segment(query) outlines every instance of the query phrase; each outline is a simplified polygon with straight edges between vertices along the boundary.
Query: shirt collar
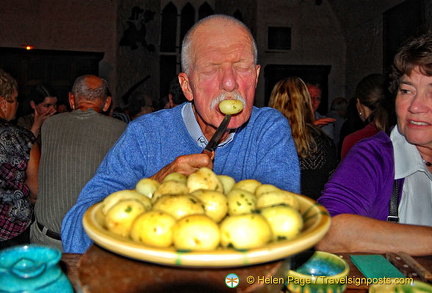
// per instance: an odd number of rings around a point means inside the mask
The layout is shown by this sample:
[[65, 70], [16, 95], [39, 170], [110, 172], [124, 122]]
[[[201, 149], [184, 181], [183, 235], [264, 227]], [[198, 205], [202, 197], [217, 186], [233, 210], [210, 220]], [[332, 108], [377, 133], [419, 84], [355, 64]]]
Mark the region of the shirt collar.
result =
[[429, 173], [415, 145], [409, 143], [405, 138], [399, 131], [397, 125], [391, 132], [390, 136], [393, 146], [394, 151], [395, 171], [395, 179], [405, 178], [414, 173], [418, 171], [423, 171], [427, 174]]
[[[198, 146], [203, 148], [207, 145], [208, 141], [204, 135], [197, 121], [196, 120], [195, 115], [192, 108], [192, 103], [189, 102], [184, 105], [181, 112], [183, 120], [186, 126], [187, 130], [195, 142]], [[232, 132], [226, 140], [218, 145], [218, 147], [222, 147], [232, 141], [234, 137], [235, 132]]]

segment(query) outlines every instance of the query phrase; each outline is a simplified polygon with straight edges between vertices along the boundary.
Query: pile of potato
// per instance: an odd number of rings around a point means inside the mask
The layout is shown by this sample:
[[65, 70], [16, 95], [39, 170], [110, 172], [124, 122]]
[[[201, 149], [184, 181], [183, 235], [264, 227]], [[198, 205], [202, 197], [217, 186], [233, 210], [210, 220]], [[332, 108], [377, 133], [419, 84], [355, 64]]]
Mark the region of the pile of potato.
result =
[[299, 202], [297, 195], [268, 184], [262, 184], [257, 180], [249, 179], [236, 182], [232, 177], [224, 175], [216, 175], [210, 168], [202, 168], [188, 176], [178, 173], [171, 173], [161, 183], [149, 178], [140, 179], [134, 190], [122, 190], [111, 194], [103, 200], [101, 209], [107, 229], [114, 233], [152, 247], [164, 248], [173, 246], [179, 250], [207, 251], [219, 248], [251, 249], [263, 246], [270, 242], [295, 238], [303, 228], [303, 220], [298, 210]]

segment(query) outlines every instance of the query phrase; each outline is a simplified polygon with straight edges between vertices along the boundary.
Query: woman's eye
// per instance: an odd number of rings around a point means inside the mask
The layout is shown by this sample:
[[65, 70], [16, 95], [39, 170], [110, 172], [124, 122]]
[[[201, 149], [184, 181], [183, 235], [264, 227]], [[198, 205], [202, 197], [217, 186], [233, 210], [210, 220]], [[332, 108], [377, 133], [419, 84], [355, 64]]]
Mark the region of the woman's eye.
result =
[[408, 94], [412, 92], [408, 89], [404, 89], [402, 88], [398, 90], [400, 91], [399, 92], [402, 94]]

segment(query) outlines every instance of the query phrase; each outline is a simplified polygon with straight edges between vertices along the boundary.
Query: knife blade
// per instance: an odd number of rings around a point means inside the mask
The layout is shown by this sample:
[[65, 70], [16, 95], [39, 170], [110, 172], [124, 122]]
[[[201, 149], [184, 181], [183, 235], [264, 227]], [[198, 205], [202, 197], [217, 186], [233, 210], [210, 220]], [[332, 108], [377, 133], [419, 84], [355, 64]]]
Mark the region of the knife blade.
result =
[[226, 115], [219, 126], [214, 134], [202, 152], [204, 155], [204, 153], [209, 155], [210, 157], [211, 155], [211, 154], [216, 148], [223, 134], [226, 130], [231, 118], [231, 115]]

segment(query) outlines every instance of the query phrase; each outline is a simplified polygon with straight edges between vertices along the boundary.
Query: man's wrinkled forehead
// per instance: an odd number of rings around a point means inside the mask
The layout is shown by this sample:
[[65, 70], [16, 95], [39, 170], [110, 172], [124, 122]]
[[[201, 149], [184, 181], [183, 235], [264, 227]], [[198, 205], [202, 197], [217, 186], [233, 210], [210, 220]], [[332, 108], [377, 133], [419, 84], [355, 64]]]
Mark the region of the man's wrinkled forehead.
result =
[[236, 46], [243, 48], [247, 54], [250, 52], [254, 59], [253, 40], [247, 30], [243, 27], [237, 24], [224, 20], [216, 19], [211, 21], [204, 23], [193, 32], [191, 46], [196, 55], [200, 53], [204, 50], [214, 50], [212, 51], [220, 50], [238, 45]]

